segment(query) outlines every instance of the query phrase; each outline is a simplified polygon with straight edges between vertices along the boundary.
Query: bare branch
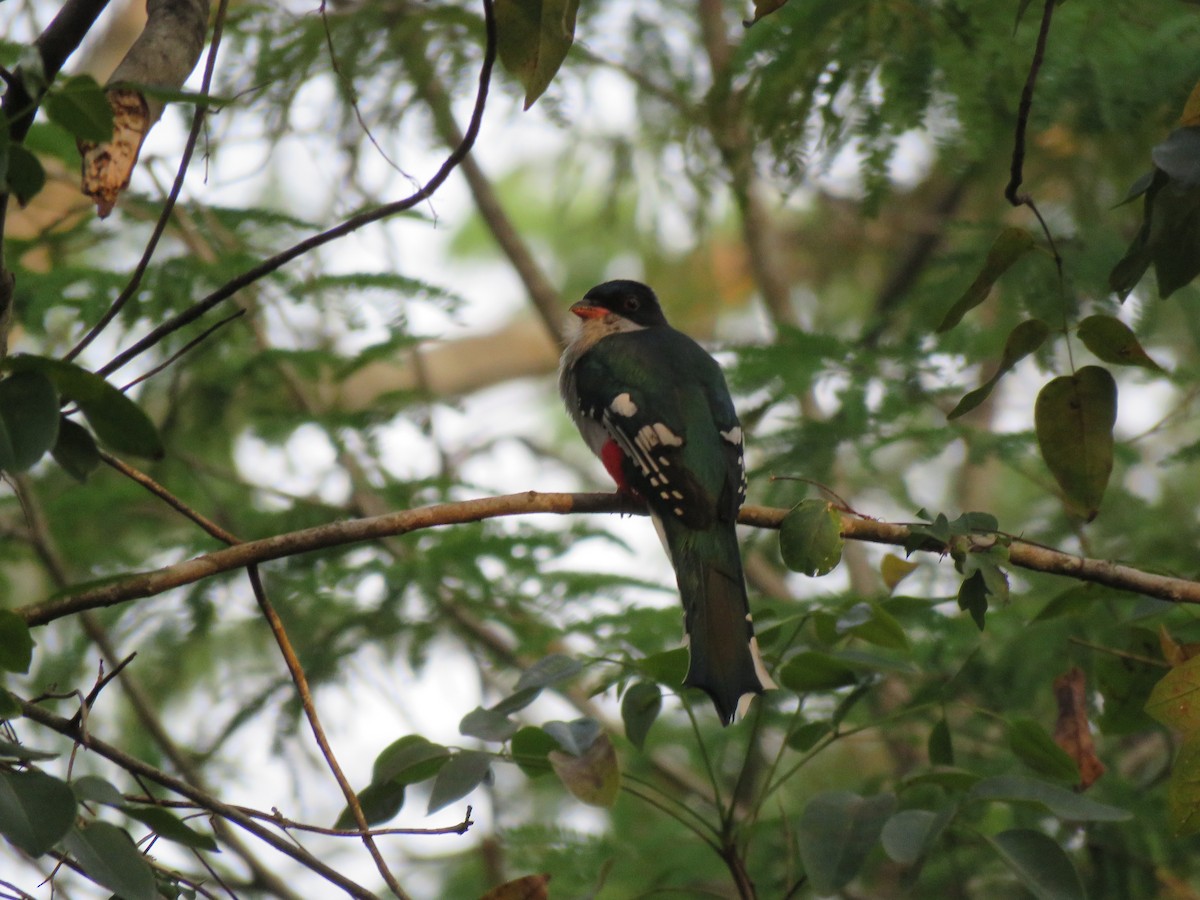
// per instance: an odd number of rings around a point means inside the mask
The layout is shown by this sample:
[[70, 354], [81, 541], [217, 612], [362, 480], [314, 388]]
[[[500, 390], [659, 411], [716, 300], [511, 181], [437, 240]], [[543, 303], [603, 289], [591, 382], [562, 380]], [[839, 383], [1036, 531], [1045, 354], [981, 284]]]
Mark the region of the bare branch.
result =
[[[370, 541], [434, 527], [461, 524], [514, 515], [603, 513], [646, 514], [641, 504], [617, 494], [569, 494], [528, 492], [430, 506], [362, 519], [342, 521], [240, 544], [149, 572], [143, 572], [14, 610], [30, 625], [41, 625], [84, 610], [105, 607], [149, 596], [258, 563], [322, 549]], [[1015, 537], [1010, 545], [1010, 562], [1012, 566], [1088, 581], [1173, 602], [1200, 604], [1200, 582], [1148, 572], [1114, 562], [1077, 556]], [[912, 538], [908, 526], [842, 515], [842, 535], [851, 540], [902, 546]], [[777, 529], [788, 511], [784, 509], [750, 506], [742, 509], [739, 522], [761, 528]], [[946, 553], [946, 547], [931, 541], [919, 548], [923, 552]]]
[[[156, 783], [246, 830], [272, 847], [343, 890], [350, 896], [364, 900], [378, 900], [375, 894], [340, 873], [298, 845], [279, 836], [237, 808], [224, 803], [215, 797], [132, 756], [90, 734], [87, 740], [87, 748], [130, 773]], [[32, 702], [19, 701], [25, 717], [73, 740], [81, 741], [83, 737], [78, 727], [70, 721], [55, 715]]]
[[487, 98], [496, 52], [496, 29], [492, 0], [483, 0], [487, 38], [473, 113], [462, 143], [450, 154], [439, 169], [422, 188], [407, 197], [354, 216], [327, 230], [311, 236], [267, 259], [233, 279], [184, 311], [161, 324], [98, 370], [99, 374], [107, 376], [158, 343], [167, 336], [197, 319], [244, 288], [277, 270], [298, 257], [367, 225], [415, 207], [433, 195], [468, 154], [478, 135]]

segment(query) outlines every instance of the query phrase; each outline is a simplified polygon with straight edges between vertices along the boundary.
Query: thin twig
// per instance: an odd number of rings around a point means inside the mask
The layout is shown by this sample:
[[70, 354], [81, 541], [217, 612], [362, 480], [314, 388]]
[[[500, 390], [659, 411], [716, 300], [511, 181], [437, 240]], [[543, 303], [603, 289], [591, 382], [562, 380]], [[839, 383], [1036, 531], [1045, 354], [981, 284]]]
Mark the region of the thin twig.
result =
[[277, 270], [289, 262], [323, 245], [347, 235], [364, 226], [412, 208], [431, 197], [468, 154], [479, 133], [496, 55], [496, 27], [492, 0], [483, 0], [487, 38], [473, 113], [462, 143], [450, 154], [439, 169], [422, 188], [404, 199], [392, 202], [352, 217], [331, 228], [303, 240], [245, 271], [187, 309], [161, 324], [98, 370], [105, 377], [156, 345], [166, 337], [200, 317], [244, 288]]
[[[302, 848], [283, 838], [234, 807], [180, 779], [158, 769], [106, 742], [93, 736], [88, 739], [88, 749], [134, 775], [143, 777], [195, 802], [198, 806], [226, 819], [244, 829], [272, 847], [343, 890], [351, 896], [365, 900], [378, 900], [375, 894], [345, 876]], [[32, 703], [18, 700], [25, 717], [58, 733], [77, 741], [81, 740], [80, 730], [71, 721], [55, 715]]]
[[377, 870], [388, 886], [400, 900], [409, 900], [409, 896], [390, 870], [370, 832], [370, 827], [353, 788], [336, 758], [319, 718], [306, 675], [282, 622], [268, 598], [256, 565], [249, 565], [247, 571], [254, 595], [261, 611], [270, 628], [294, 682], [306, 717], [315, 740], [326, 763], [338, 784], [353, 815], [363, 842], [376, 865]]
[[1014, 146], [1010, 167], [1010, 179], [1004, 191], [1005, 198], [1014, 206], [1027, 204], [1029, 197], [1025, 195], [1019, 195], [1018, 191], [1023, 181], [1023, 166], [1025, 155], [1026, 134], [1037, 78], [1043, 61], [1054, 8], [1058, 0], [1045, 0], [1043, 14], [1034, 53], [1020, 99], [1014, 137]]
[[[159, 242], [166, 228], [182, 188], [190, 162], [207, 114], [207, 105], [198, 99], [188, 139], [185, 144], [174, 182], [142, 255], [127, 285], [93, 327], [64, 357], [67, 361], [72, 360], [96, 338], [114, 319], [139, 287]], [[200, 90], [202, 97], [209, 94], [227, 11], [228, 0], [219, 0], [218, 6], [214, 20], [213, 31]]]
[[185, 355], [197, 347], [224, 326], [245, 315], [246, 309], [239, 309], [206, 329], [162, 362], [121, 387], [121, 391], [126, 392], [141, 383], [153, 377], [168, 368]]

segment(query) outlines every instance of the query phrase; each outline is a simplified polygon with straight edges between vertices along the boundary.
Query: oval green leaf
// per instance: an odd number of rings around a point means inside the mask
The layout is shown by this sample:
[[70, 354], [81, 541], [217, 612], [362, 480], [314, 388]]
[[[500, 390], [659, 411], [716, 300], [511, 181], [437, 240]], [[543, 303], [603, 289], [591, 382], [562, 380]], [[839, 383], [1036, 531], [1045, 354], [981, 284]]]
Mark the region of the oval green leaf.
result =
[[1062, 490], [1067, 508], [1090, 522], [1098, 512], [1113, 467], [1113, 435], [1117, 406], [1117, 388], [1111, 374], [1102, 367], [1086, 366], [1073, 375], [1056, 377], [1042, 388], [1035, 403], [1035, 425], [1038, 442], [1043, 458]]
[[1160, 723], [1187, 734], [1200, 731], [1200, 656], [1196, 656], [1171, 669], [1154, 686], [1145, 704], [1145, 711]]
[[627, 739], [640, 750], [644, 748], [644, 742], [650, 728], [661, 711], [662, 703], [661, 690], [658, 685], [651, 682], [637, 682], [626, 691], [622, 699], [621, 712]]
[[37, 857], [48, 851], [68, 832], [75, 818], [77, 806], [75, 796], [66, 782], [37, 771], [19, 771], [15, 772], [0, 772], [0, 833], [19, 848], [32, 856]]
[[1054, 740], [1041, 724], [1030, 718], [1018, 718], [1008, 724], [1008, 739], [1010, 748], [1015, 756], [1031, 769], [1039, 774], [1070, 783], [1078, 782], [1080, 775], [1078, 765]]
[[534, 778], [547, 774], [552, 770], [547, 755], [558, 747], [558, 743], [540, 728], [533, 726], [527, 726], [520, 729], [513, 737], [510, 744], [512, 759], [527, 777]]
[[213, 852], [221, 852], [213, 836], [194, 830], [169, 811], [161, 807], [125, 805], [121, 808], [127, 815], [151, 829], [158, 837], [198, 850]]
[[391, 744], [378, 755], [373, 765], [372, 783], [392, 782], [403, 785], [423, 781], [434, 776], [451, 755], [447, 747], [432, 742], [420, 735], [406, 735]]
[[0, 669], [21, 674], [27, 673], [31, 663], [34, 644], [29, 628], [22, 618], [10, 610], [0, 609]]
[[71, 830], [64, 840], [64, 847], [73, 856], [80, 867], [92, 880], [117, 894], [124, 900], [154, 900], [158, 896], [152, 871], [148, 863], [130, 837], [124, 830], [106, 822], [94, 822], [84, 827]]
[[1168, 821], [1174, 833], [1180, 837], [1200, 832], [1200, 735], [1193, 734], [1184, 741], [1173, 764], [1168, 789]]
[[972, 283], [962, 295], [947, 312], [936, 330], [939, 333], [947, 331], [959, 323], [966, 313], [982, 303], [987, 297], [995, 283], [1018, 259], [1034, 247], [1034, 236], [1024, 229], [1009, 227], [1001, 231], [994, 241], [981, 269]]
[[[392, 781], [372, 783], [356, 795], [367, 824], [371, 826], [388, 821], [396, 816], [402, 808], [405, 797], [405, 786]], [[356, 829], [358, 825], [348, 804], [339, 815], [334, 824], [334, 828], [344, 830]]]
[[932, 811], [921, 809], [909, 809], [895, 813], [886, 823], [881, 833], [881, 843], [884, 850], [892, 860], [906, 866], [914, 865], [927, 851], [943, 828], [938, 825], [942, 817]]
[[81, 483], [98, 467], [101, 461], [95, 441], [89, 431], [63, 415], [59, 422], [58, 438], [51, 450], [54, 459], [66, 472]]
[[59, 417], [59, 398], [50, 379], [40, 372], [17, 372], [0, 381], [0, 469], [11, 472], [21, 472], [31, 467], [53, 446], [58, 437]]
[[453, 756], [440, 770], [433, 786], [428, 804], [427, 813], [432, 813], [465, 796], [477, 787], [490, 774], [493, 757], [489, 754], [476, 751], [461, 751]]
[[1096, 356], [1103, 361], [1121, 365], [1137, 366], [1161, 372], [1165, 371], [1145, 351], [1131, 329], [1117, 318], [1105, 315], [1093, 315], [1084, 319], [1077, 328], [1078, 335], [1086, 347]]
[[821, 895], [833, 894], [855, 877], [876, 843], [895, 806], [895, 795], [885, 794], [865, 798], [848, 791], [833, 791], [817, 795], [809, 802], [799, 820], [797, 832], [801, 861], [815, 891]]
[[828, 690], [856, 683], [857, 676], [851, 667], [837, 659], [826, 654], [815, 651], [805, 651], [792, 658], [779, 673], [780, 682], [785, 687], [798, 693], [813, 691]]
[[497, 0], [495, 7], [499, 57], [505, 68], [521, 82], [526, 91], [524, 109], [528, 110], [547, 88], [564, 60], [573, 40], [579, 0]]
[[38, 371], [51, 379], [61, 396], [76, 403], [101, 442], [119, 452], [150, 458], [161, 458], [163, 451], [157, 431], [148, 417], [135, 403], [101, 377], [76, 365], [59, 360], [29, 355], [18, 355], [8, 359], [5, 364], [14, 372]]
[[997, 371], [984, 384], [965, 395], [948, 415], [948, 419], [953, 420], [978, 407], [991, 393], [1001, 377], [1009, 371], [1022, 359], [1040, 347], [1050, 333], [1050, 327], [1040, 319], [1031, 319], [1019, 323], [1008, 336]]
[[1097, 802], [1060, 786], [1020, 776], [997, 776], [978, 781], [970, 791], [971, 799], [977, 800], [1032, 803], [1040, 805], [1056, 816], [1066, 821], [1122, 821], [1130, 819], [1132, 815], [1129, 811]]
[[1068, 855], [1056, 842], [1040, 832], [1028, 829], [1015, 829], [986, 838], [1023, 885], [1039, 900], [1087, 900], [1080, 877]]
[[814, 577], [824, 575], [833, 570], [840, 561], [844, 540], [841, 534], [841, 518], [829, 502], [813, 499], [802, 501], [785, 516], [780, 527], [780, 548], [783, 560], [789, 569]]
[[43, 106], [50, 120], [61, 126], [78, 139], [100, 143], [112, 140], [113, 134], [113, 110], [104, 91], [92, 76], [78, 75], [67, 79], [62, 85], [53, 87], [43, 98]]

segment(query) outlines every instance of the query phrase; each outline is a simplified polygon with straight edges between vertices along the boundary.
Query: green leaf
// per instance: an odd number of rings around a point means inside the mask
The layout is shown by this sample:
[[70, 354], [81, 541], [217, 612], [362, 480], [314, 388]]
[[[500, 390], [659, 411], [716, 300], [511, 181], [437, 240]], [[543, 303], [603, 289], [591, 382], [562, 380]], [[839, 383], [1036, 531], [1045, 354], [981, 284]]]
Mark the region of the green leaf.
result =
[[491, 773], [492, 755], [476, 751], [461, 751], [453, 756], [440, 770], [433, 786], [428, 804], [427, 813], [432, 813], [465, 796], [477, 787]]
[[31, 663], [34, 644], [29, 628], [22, 618], [10, 610], [0, 609], [0, 669], [21, 674], [27, 673]]
[[848, 629], [849, 633], [863, 640], [881, 647], [906, 651], [910, 645], [908, 638], [902, 626], [892, 615], [876, 604], [858, 604], [866, 607], [869, 613], [865, 621]]
[[70, 475], [82, 483], [99, 465], [101, 461], [95, 441], [90, 432], [67, 417], [62, 415], [59, 422], [58, 438], [51, 451], [56, 462]]
[[547, 88], [564, 60], [573, 41], [579, 0], [497, 0], [495, 7], [499, 57], [505, 68], [521, 82], [526, 91], [524, 107], [527, 111]]
[[71, 782], [71, 788], [78, 800], [82, 802], [97, 803], [117, 808], [124, 806], [126, 802], [124, 797], [116, 787], [106, 780], [97, 776], [89, 776], [79, 777]]
[[541, 694], [542, 687], [531, 687], [517, 690], [490, 707], [487, 711], [499, 717], [504, 717], [527, 707]]
[[1130, 328], [1115, 317], [1104, 315], [1092, 315], [1081, 321], [1076, 331], [1086, 347], [1101, 360], [1120, 365], [1138, 366], [1160, 372], [1164, 370], [1147, 354]]
[[627, 739], [641, 751], [644, 747], [645, 738], [661, 710], [662, 705], [661, 690], [657, 684], [650, 682], [636, 682], [627, 689], [622, 699], [621, 712]]
[[1162, 724], [1187, 734], [1192, 734], [1200, 731], [1200, 656], [1195, 656], [1178, 666], [1172, 667], [1154, 687], [1145, 705], [1146, 712]]
[[954, 766], [954, 757], [952, 739], [948, 724], [944, 718], [938, 721], [931, 730], [927, 742], [927, 749], [930, 765]]
[[[405, 797], [405, 786], [394, 781], [386, 781], [369, 785], [356, 795], [359, 804], [367, 824], [371, 826], [385, 822], [395, 817], [401, 810]], [[334, 823], [334, 829], [351, 830], [358, 827], [348, 803]]]
[[1183, 741], [1173, 764], [1167, 792], [1168, 807], [1167, 820], [1173, 832], [1180, 837], [1194, 834], [1200, 830], [1200, 735], [1193, 733]]
[[581, 756], [605, 733], [597, 720], [585, 717], [568, 722], [554, 721], [543, 724], [543, 730], [555, 740], [561, 749], [575, 756]]
[[12, 719], [19, 718], [22, 714], [22, 708], [14, 695], [10, 692], [0, 687], [0, 721], [4, 721]]
[[1031, 319], [1019, 323], [1007, 337], [1001, 360], [995, 373], [979, 387], [966, 394], [948, 415], [948, 419], [953, 420], [978, 407], [991, 393], [1001, 377], [1013, 368], [1018, 362], [1041, 346], [1050, 333], [1050, 327], [1040, 319]]
[[548, 753], [558, 747], [558, 742], [540, 728], [533, 726], [527, 726], [520, 729], [513, 737], [510, 745], [513, 760], [527, 777], [534, 778], [547, 774], [552, 770], [548, 758]]
[[75, 818], [77, 805], [75, 797], [69, 786], [61, 780], [37, 771], [0, 771], [0, 833], [19, 848], [32, 856], [39, 856], [51, 849], [69, 830]]
[[994, 241], [988, 253], [983, 266], [973, 282], [948, 311], [936, 330], [937, 334], [948, 331], [960, 322], [965, 314], [985, 300], [996, 282], [1013, 264], [1035, 246], [1033, 235], [1024, 229], [1009, 227], [1001, 231]]
[[986, 622], [986, 612], [988, 608], [988, 592], [982, 570], [977, 569], [961, 583], [958, 595], [958, 604], [960, 609], [969, 613], [979, 630], [984, 631]]
[[1151, 157], [1156, 167], [1161, 170], [1173, 181], [1188, 186], [1200, 186], [1200, 127], [1189, 126], [1174, 129], [1165, 140], [1151, 149]]
[[800, 693], [815, 691], [829, 690], [857, 683], [857, 675], [849, 665], [829, 655], [815, 651], [804, 651], [791, 659], [779, 673], [780, 683], [790, 690]]
[[922, 809], [910, 809], [898, 812], [891, 816], [883, 827], [880, 838], [883, 849], [892, 860], [906, 866], [912, 866], [924, 856], [940, 834], [948, 820], [945, 815]]
[[161, 457], [163, 451], [156, 429], [149, 419], [134, 402], [99, 376], [80, 367], [58, 360], [24, 354], [8, 358], [3, 365], [15, 372], [38, 371], [50, 378], [61, 396], [76, 403], [101, 442], [122, 453], [151, 458]]
[[50, 120], [64, 128], [78, 139], [97, 143], [110, 141], [113, 135], [113, 111], [105, 93], [95, 79], [88, 75], [78, 75], [67, 79], [61, 86], [53, 86], [43, 99], [43, 106]]
[[813, 748], [822, 738], [831, 733], [832, 729], [830, 723], [825, 721], [815, 721], [811, 722], [803, 722], [797, 725], [788, 733], [786, 741], [788, 746], [799, 752], [804, 753]]
[[560, 781], [575, 798], [586, 804], [603, 808], [611, 808], [615, 802], [620, 789], [620, 771], [614, 746], [606, 733], [601, 732], [586, 748], [581, 754], [551, 750], [548, 755], [549, 761]]
[[22, 208], [43, 189], [46, 181], [46, 173], [40, 160], [31, 151], [21, 144], [12, 144], [9, 148], [9, 155], [6, 180], [8, 189], [17, 199]]
[[378, 755], [373, 765], [372, 783], [393, 782], [402, 785], [416, 783], [433, 777], [450, 756], [449, 748], [432, 742], [420, 735], [407, 735], [392, 743]]
[[743, 26], [748, 27], [756, 23], [764, 17], [781, 8], [786, 4], [787, 0], [754, 0], [754, 14], [752, 19], [743, 21]]
[[1016, 757], [1039, 774], [1070, 783], [1078, 782], [1080, 775], [1078, 765], [1053, 739], [1041, 724], [1030, 718], [1016, 718], [1008, 724], [1008, 739], [1010, 748]]
[[[0, 758], [29, 761], [55, 759], [61, 755], [57, 752], [40, 750], [7, 740], [0, 740]], [[16, 713], [20, 714], [20, 708], [18, 704]]]
[[158, 896], [152, 871], [148, 863], [125, 831], [109, 823], [96, 821], [84, 827], [71, 829], [63, 842], [64, 848], [73, 856], [80, 867], [92, 880], [119, 895], [122, 900], [155, 900]]
[[781, 524], [779, 534], [780, 548], [783, 560], [789, 569], [814, 577], [824, 575], [833, 570], [840, 560], [844, 540], [841, 534], [841, 517], [829, 502], [810, 499], [802, 501], [786, 514]]
[[807, 805], [798, 822], [797, 835], [801, 860], [815, 893], [822, 895], [833, 894], [852, 880], [858, 873], [870, 852], [874, 847], [895, 805], [895, 795], [885, 794], [865, 798], [848, 791], [832, 791], [818, 794]]
[[970, 798], [974, 800], [1014, 802], [1038, 804], [1064, 821], [1124, 821], [1132, 818], [1132, 813], [1127, 810], [1097, 802], [1063, 787], [1021, 776], [997, 776], [978, 781], [970, 791]]
[[38, 372], [15, 373], [0, 381], [0, 469], [14, 473], [24, 471], [36, 463], [54, 445], [58, 435], [59, 413], [59, 398], [50, 379]]
[[1047, 621], [1063, 616], [1073, 615], [1094, 608], [1097, 600], [1102, 599], [1104, 595], [1098, 591], [1096, 585], [1088, 584], [1080, 584], [1065, 590], [1051, 598], [1033, 619], [1033, 622]]
[[1086, 895], [1079, 875], [1066, 852], [1054, 841], [1040, 832], [1028, 829], [1014, 829], [986, 838], [1023, 885], [1039, 900], [1086, 900]]
[[462, 719], [459, 726], [460, 733], [466, 736], [476, 737], [486, 741], [502, 742], [508, 740], [518, 730], [518, 725], [510, 719], [501, 711], [477, 707]]
[[665, 684], [673, 687], [681, 684], [685, 678], [688, 666], [688, 651], [685, 646], [674, 649], [653, 654], [635, 663], [636, 668], [647, 677], [660, 684]]
[[123, 805], [122, 809], [126, 814], [149, 828], [161, 838], [195, 849], [210, 852], [221, 852], [213, 836], [196, 831], [166, 809], [154, 806]]
[[1102, 367], [1086, 366], [1073, 375], [1056, 377], [1042, 388], [1035, 403], [1035, 428], [1042, 456], [1063, 492], [1067, 508], [1091, 522], [1098, 512], [1113, 467], [1113, 435], [1117, 406], [1117, 388], [1111, 374]]
[[514, 692], [534, 688], [544, 688], [565, 680], [579, 673], [582, 669], [582, 665], [578, 660], [563, 654], [551, 654], [538, 661], [523, 672], [514, 688]]

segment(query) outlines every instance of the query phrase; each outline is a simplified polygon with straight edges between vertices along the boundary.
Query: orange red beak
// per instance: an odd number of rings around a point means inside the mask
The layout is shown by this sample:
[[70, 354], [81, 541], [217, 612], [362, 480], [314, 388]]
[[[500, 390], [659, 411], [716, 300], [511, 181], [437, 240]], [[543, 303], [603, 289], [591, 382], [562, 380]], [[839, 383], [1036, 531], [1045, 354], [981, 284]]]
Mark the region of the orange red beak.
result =
[[608, 314], [609, 311], [601, 307], [594, 306], [585, 300], [580, 300], [573, 304], [569, 309], [571, 313], [582, 319], [593, 319], [600, 318]]

